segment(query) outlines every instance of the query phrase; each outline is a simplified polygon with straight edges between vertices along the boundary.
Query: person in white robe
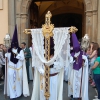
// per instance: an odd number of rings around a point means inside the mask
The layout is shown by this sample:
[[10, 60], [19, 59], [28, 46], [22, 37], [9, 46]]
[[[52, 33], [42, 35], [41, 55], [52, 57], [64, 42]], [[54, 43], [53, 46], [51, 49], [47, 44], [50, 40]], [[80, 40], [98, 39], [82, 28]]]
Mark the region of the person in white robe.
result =
[[11, 47], [5, 55], [6, 59], [7, 57], [7, 62], [6, 64], [7, 68], [7, 72], [6, 74], [8, 75], [5, 75], [5, 80], [7, 80], [7, 82], [5, 81], [6, 82], [5, 85], [7, 84], [7, 87], [5, 87], [7, 91], [4, 91], [4, 95], [6, 92], [8, 97], [9, 96], [11, 100], [21, 96], [22, 94], [26, 97], [30, 95], [29, 90], [28, 81], [27, 79], [26, 68], [24, 54], [23, 49], [22, 51], [18, 44], [17, 33], [17, 29], [15, 26], [15, 29], [13, 37], [11, 44]]
[[[54, 62], [54, 64], [50, 66], [50, 95], [49, 100], [63, 100], [63, 83], [64, 69], [63, 61], [61, 57], [57, 57], [59, 58]], [[44, 70], [45, 68], [43, 63], [37, 58], [37, 59], [39, 62], [38, 64], [41, 66], [43, 66], [38, 68], [35, 66], [35, 70], [34, 77], [35, 75], [34, 80], [34, 84], [32, 96], [31, 100], [46, 100], [45, 95], [44, 97], [45, 91], [45, 83], [44, 85], [45, 81], [44, 74]]]
[[72, 38], [73, 50], [73, 54], [75, 54], [71, 56], [70, 63], [70, 68], [69, 75], [70, 77], [68, 79], [68, 96], [71, 96], [72, 98], [72, 100], [80, 99], [81, 100], [88, 100], [88, 60], [86, 54], [85, 56], [85, 52], [83, 52], [80, 48], [80, 44], [79, 46], [78, 40], [75, 34], [76, 33], [72, 33]]

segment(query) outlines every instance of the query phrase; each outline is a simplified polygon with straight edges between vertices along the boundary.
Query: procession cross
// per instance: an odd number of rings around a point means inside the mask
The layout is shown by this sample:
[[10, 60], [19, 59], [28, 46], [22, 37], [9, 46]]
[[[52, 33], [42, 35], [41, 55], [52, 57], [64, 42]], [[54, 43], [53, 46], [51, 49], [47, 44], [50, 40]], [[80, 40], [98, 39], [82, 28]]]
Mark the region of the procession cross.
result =
[[[49, 10], [45, 16], [45, 23], [46, 24], [42, 25], [42, 31], [44, 38], [45, 45], [44, 43], [45, 47], [45, 57], [48, 62], [50, 59], [50, 38], [54, 36], [53, 35], [54, 24], [51, 24], [51, 19], [52, 15], [50, 11]], [[44, 95], [46, 99], [47, 100], [49, 100], [50, 94], [49, 87], [50, 89], [50, 70], [49, 66], [45, 65], [45, 76], [44, 74], [45, 82], [45, 91]], [[77, 28], [73, 26], [69, 28], [69, 32], [72, 33], [77, 31]], [[31, 29], [25, 29], [24, 32], [26, 34], [30, 34], [31, 33]], [[40, 81], [42, 77], [43, 78], [41, 74], [40, 79]], [[42, 84], [41, 87], [42, 89]]]
[[[50, 20], [52, 16], [51, 12], [49, 10], [45, 16], [45, 23], [46, 24], [42, 25], [43, 36], [44, 34], [45, 40], [45, 57], [48, 62], [50, 59], [50, 37], [54, 36], [53, 35], [52, 30], [53, 32], [54, 26], [55, 25], [51, 24], [51, 20]], [[47, 100], [48, 100], [50, 96], [49, 87], [50, 83], [49, 85], [50, 81], [50, 77], [49, 79], [50, 75], [50, 70], [49, 66], [45, 65], [45, 94], [44, 94]]]

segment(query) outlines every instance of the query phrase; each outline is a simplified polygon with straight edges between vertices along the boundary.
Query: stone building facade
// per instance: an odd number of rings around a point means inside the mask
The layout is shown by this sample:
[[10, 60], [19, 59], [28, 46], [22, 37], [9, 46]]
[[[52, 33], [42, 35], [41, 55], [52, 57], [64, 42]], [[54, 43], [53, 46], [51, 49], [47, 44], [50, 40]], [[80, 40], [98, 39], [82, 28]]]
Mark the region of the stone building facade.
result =
[[5, 35], [6, 35], [7, 32], [8, 34], [8, 0], [0, 0], [0, 44], [5, 43], [3, 41], [5, 40], [3, 40]]
[[[58, 15], [55, 19], [60, 15], [62, 14], [73, 14], [74, 17], [74, 14], [78, 14], [81, 15], [81, 24], [76, 24], [81, 27], [80, 29], [81, 31], [77, 35], [81, 34], [82, 37], [86, 32], [90, 36], [91, 40], [92, 41], [100, 43], [100, 19], [99, 21], [100, 15], [100, 0], [52, 0], [54, 1], [50, 0], [51, 1], [47, 0], [8, 0], [8, 33], [12, 36], [14, 29], [15, 24], [17, 24], [18, 31], [18, 35], [19, 41], [20, 43], [24, 41], [28, 44], [30, 44], [30, 36], [23, 33], [24, 29], [28, 28], [34, 28], [34, 25], [32, 24], [38, 25], [35, 27], [41, 27], [42, 23], [44, 22], [45, 14], [49, 9], [54, 17], [55, 16]], [[65, 24], [64, 25], [64, 21], [60, 20], [63, 22], [63, 25], [61, 24], [58, 26], [63, 27], [65, 25], [65, 28], [67, 24]], [[77, 17], [76, 15], [75, 23], [80, 23], [76, 21]], [[67, 19], [66, 23], [70, 20], [72, 19]], [[66, 17], [65, 19], [62, 20], [66, 20]], [[70, 23], [72, 23], [71, 20]], [[70, 16], [72, 15], [68, 15]], [[38, 7], [35, 7], [36, 6]], [[56, 23], [57, 25], [57, 22]]]

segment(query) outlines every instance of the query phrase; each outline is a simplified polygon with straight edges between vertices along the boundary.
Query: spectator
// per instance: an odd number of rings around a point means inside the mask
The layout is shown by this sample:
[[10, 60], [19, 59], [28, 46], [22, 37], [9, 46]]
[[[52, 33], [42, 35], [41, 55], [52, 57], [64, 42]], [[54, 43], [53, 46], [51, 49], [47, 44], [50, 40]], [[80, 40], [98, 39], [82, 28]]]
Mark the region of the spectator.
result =
[[94, 64], [94, 62], [97, 56], [97, 50], [99, 46], [98, 47], [98, 43], [91, 42], [90, 49], [90, 51], [91, 55], [89, 56], [90, 62], [90, 70], [89, 68], [90, 78], [92, 83], [91, 84], [94, 88], [95, 86], [95, 82], [93, 80], [93, 73], [91, 69], [91, 68]]
[[97, 57], [94, 64], [91, 69], [93, 70], [93, 73], [94, 79], [98, 93], [98, 99], [100, 100], [100, 48], [98, 48], [97, 53]]
[[30, 79], [29, 78], [29, 68], [30, 64], [29, 61], [30, 63], [29, 58], [31, 58], [31, 54], [30, 49], [26, 47], [26, 43], [24, 42], [21, 43], [21, 48], [23, 49], [26, 62], [26, 67], [28, 79], [28, 84]]
[[[4, 46], [3, 45], [3, 50], [2, 51], [3, 55], [3, 59], [5, 59], [5, 53], [7, 52], [7, 48]], [[2, 66], [3, 75], [5, 76], [5, 63], [3, 63]]]
[[1, 66], [5, 64], [5, 59], [3, 57], [2, 49], [0, 49], [0, 74], [1, 78], [4, 74], [2, 71], [2, 67], [4, 66]]

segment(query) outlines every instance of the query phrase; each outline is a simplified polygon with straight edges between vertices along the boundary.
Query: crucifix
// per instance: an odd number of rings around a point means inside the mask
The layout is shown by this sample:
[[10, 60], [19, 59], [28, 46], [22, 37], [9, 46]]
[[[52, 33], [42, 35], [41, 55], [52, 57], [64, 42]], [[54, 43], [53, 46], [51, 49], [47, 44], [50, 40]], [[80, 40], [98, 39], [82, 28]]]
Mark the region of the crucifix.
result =
[[[50, 20], [52, 16], [52, 15], [50, 11], [49, 10], [45, 16], [45, 23], [46, 24], [42, 25], [42, 28], [43, 34], [45, 38], [44, 37], [45, 41], [45, 57], [48, 62], [50, 59], [50, 37], [54, 36], [53, 35], [52, 30], [53, 32], [54, 27], [53, 23], [52, 25]], [[49, 77], [50, 71], [49, 66], [46, 66], [45, 64], [45, 94], [44, 94], [47, 100], [48, 100], [50, 96], [49, 87]]]
[[[44, 55], [47, 62], [48, 61], [50, 60], [50, 39], [53, 35], [54, 26], [55, 25], [51, 24], [51, 19], [52, 15], [50, 11], [49, 10], [45, 16], [45, 23], [46, 24], [42, 25], [42, 31], [44, 38], [45, 53]], [[49, 100], [50, 94], [50, 90], [49, 92], [50, 88], [50, 70], [49, 66], [45, 65], [45, 72], [44, 77], [45, 81], [44, 85], [45, 83], [44, 87], [45, 85], [44, 91], [44, 95], [46, 99], [47, 100]], [[29, 34], [31, 33], [31, 29], [25, 29], [24, 33]], [[75, 27], [71, 27], [69, 30], [69, 32], [71, 32], [75, 31], [76, 33], [75, 29], [76, 31]], [[41, 76], [43, 75], [40, 75], [40, 81], [42, 77]], [[42, 89], [42, 84], [40, 85], [41, 87]]]

